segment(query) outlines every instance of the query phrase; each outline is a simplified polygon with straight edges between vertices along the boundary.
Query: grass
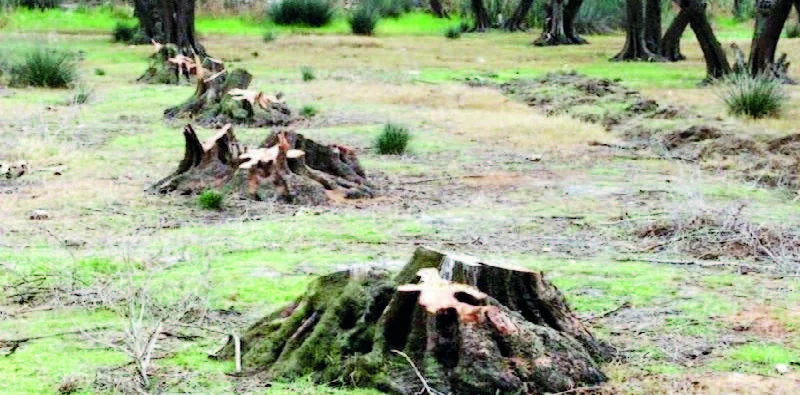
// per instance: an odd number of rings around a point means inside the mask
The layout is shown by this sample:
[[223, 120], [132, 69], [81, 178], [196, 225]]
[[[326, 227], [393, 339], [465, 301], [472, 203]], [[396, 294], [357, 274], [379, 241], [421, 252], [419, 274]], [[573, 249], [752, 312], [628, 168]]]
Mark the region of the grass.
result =
[[300, 114], [305, 117], [312, 117], [316, 116], [319, 112], [319, 111], [317, 107], [313, 105], [304, 105], [301, 109]]
[[444, 34], [446, 38], [451, 39], [457, 39], [461, 37], [461, 35], [462, 31], [460, 26], [451, 26], [446, 29]]
[[55, 88], [66, 88], [72, 84], [78, 79], [77, 66], [74, 59], [75, 55], [68, 52], [45, 47], [41, 47], [28, 50], [22, 55], [22, 59], [10, 66], [10, 75], [11, 85], [20, 86], [29, 86]]
[[315, 74], [314, 69], [308, 66], [304, 66], [300, 69], [302, 81], [307, 82], [312, 81], [316, 78]]
[[764, 76], [751, 76], [747, 74], [738, 73], [727, 77], [722, 83], [721, 90], [719, 94], [721, 98], [727, 106], [730, 114], [753, 118], [778, 117], [788, 97], [780, 81]]
[[201, 208], [208, 210], [220, 210], [222, 207], [224, 198], [221, 193], [213, 190], [207, 190], [198, 195], [198, 203]]
[[373, 35], [376, 26], [380, 20], [380, 16], [379, 12], [368, 5], [361, 5], [354, 10], [349, 17], [348, 22], [350, 25], [352, 33], [358, 35]]
[[375, 144], [378, 153], [382, 155], [397, 155], [405, 153], [408, 144], [411, 139], [411, 135], [407, 128], [394, 124], [386, 124], [381, 133], [377, 136]]
[[270, 7], [269, 14], [270, 19], [275, 23], [279, 25], [293, 25], [313, 27], [322, 27], [329, 24], [333, 18], [335, 10], [335, 4], [329, 0], [282, 0], [275, 3]]

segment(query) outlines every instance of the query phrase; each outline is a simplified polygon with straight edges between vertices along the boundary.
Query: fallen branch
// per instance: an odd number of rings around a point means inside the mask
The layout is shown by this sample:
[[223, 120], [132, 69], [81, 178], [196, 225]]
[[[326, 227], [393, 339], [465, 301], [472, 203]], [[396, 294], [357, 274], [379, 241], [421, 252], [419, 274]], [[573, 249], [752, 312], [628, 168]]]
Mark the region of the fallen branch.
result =
[[23, 338], [6, 340], [0, 339], [0, 346], [10, 346], [9, 351], [2, 356], [8, 357], [15, 353], [21, 345], [31, 341], [77, 334], [83, 334], [87, 332], [94, 332], [109, 329], [111, 326], [99, 326], [94, 328], [60, 332], [52, 334], [46, 335], [27, 337]]
[[402, 356], [406, 359], [423, 385], [424, 391], [431, 395], [443, 395], [442, 393], [431, 388], [428, 384], [426, 380], [420, 372], [416, 366], [407, 354], [401, 351], [395, 350], [391, 350], [392, 352]]

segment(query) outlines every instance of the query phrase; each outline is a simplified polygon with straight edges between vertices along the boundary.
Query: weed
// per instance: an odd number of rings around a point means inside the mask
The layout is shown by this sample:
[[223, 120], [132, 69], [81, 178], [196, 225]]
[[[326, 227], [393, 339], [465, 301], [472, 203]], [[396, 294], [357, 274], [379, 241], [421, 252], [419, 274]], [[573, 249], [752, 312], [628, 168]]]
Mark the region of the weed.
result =
[[269, 14], [274, 23], [281, 25], [301, 25], [313, 27], [321, 27], [326, 25], [332, 20], [335, 8], [333, 2], [326, 0], [283, 0], [276, 3], [270, 7]]
[[198, 202], [201, 208], [209, 210], [220, 210], [222, 207], [223, 199], [223, 195], [219, 192], [212, 190], [207, 190], [198, 195]]
[[350, 16], [348, 20], [352, 33], [359, 35], [372, 35], [377, 24], [380, 19], [379, 13], [369, 4], [362, 4], [356, 8]]
[[800, 38], [800, 23], [796, 22], [795, 23], [791, 23], [786, 26], [785, 30], [785, 34], [786, 38], [792, 39], [795, 38]]
[[305, 66], [300, 69], [302, 77], [302, 80], [306, 82], [314, 80], [316, 78], [315, 75], [313, 68], [306, 66]]
[[134, 25], [130, 25], [124, 22], [117, 22], [112, 31], [112, 36], [113, 42], [117, 42], [126, 43], [132, 42], [138, 30], [138, 26]]
[[311, 105], [304, 105], [301, 110], [301, 115], [305, 117], [312, 117], [318, 114], [319, 111], [315, 106]]
[[106, 71], [104, 69], [100, 68], [96, 68], [95, 67], [94, 74], [98, 76], [102, 76], [106, 75]]
[[273, 41], [277, 38], [277, 34], [275, 31], [269, 30], [271, 31], [266, 31], [262, 36], [262, 40], [266, 43], [268, 43]]
[[27, 52], [22, 62], [11, 67], [11, 84], [15, 86], [29, 86], [59, 88], [66, 88], [72, 83], [77, 80], [77, 73], [76, 66], [73, 60], [73, 55], [66, 52], [44, 48], [35, 48]]
[[403, 154], [406, 150], [407, 145], [410, 140], [411, 136], [407, 129], [398, 125], [389, 123], [385, 125], [384, 129], [378, 136], [376, 140], [376, 147], [379, 154], [385, 155], [392, 154], [396, 155]]
[[74, 92], [69, 102], [74, 105], [79, 105], [87, 103], [93, 94], [93, 89], [90, 87], [84, 85], [80, 85], [76, 87]]
[[461, 37], [462, 30], [460, 26], [450, 26], [452, 27], [447, 28], [444, 34], [446, 38], [451, 39], [457, 39]]
[[727, 106], [730, 113], [739, 116], [743, 115], [753, 118], [773, 117], [778, 116], [788, 97], [780, 81], [763, 75], [752, 76], [746, 73], [736, 73], [727, 77], [722, 83], [721, 98]]

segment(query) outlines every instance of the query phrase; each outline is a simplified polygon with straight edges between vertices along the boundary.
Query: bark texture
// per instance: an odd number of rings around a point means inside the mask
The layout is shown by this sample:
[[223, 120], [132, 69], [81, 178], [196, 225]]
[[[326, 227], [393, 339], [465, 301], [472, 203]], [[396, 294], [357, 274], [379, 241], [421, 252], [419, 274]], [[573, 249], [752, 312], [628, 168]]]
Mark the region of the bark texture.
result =
[[248, 89], [252, 76], [245, 69], [226, 70], [220, 65], [215, 67], [207, 61], [206, 65], [213, 68], [209, 69], [203, 68], [198, 71], [197, 86], [195, 93], [181, 105], [167, 109], [164, 117], [190, 119], [203, 126], [218, 128], [230, 123], [255, 127], [282, 126], [290, 124], [294, 118], [292, 112], [287, 105], [283, 102], [281, 93], [270, 95]]
[[706, 80], [712, 80], [720, 78], [729, 73], [731, 69], [724, 51], [721, 45], [716, 38], [705, 12], [707, 5], [706, 0], [681, 0], [680, 4], [681, 8], [687, 12], [690, 26], [695, 34], [704, 56], [707, 72]]
[[196, 194], [208, 189], [230, 191], [235, 196], [264, 201], [273, 200], [295, 204], [322, 205], [337, 199], [372, 197], [373, 193], [368, 184], [364, 173], [353, 150], [339, 145], [321, 145], [297, 133], [284, 131], [272, 133], [260, 147], [248, 150], [236, 140], [231, 126], [227, 125], [204, 143], [200, 141], [191, 125], [187, 125], [183, 132], [185, 140], [185, 154], [176, 171], [148, 188], [151, 193], [165, 193]]
[[520, 0], [519, 4], [518, 4], [510, 18], [504, 23], [504, 28], [509, 31], [518, 31], [526, 29], [525, 22], [528, 14], [533, 5], [534, 1], [532, 0]]
[[482, 32], [486, 31], [492, 27], [491, 20], [486, 9], [484, 5], [483, 0], [470, 0], [470, 3], [475, 25], [473, 26], [473, 30], [478, 32]]
[[137, 81], [146, 83], [171, 84], [180, 83], [180, 71], [172, 59], [181, 59], [180, 57], [205, 59], [207, 55], [204, 48], [197, 41], [195, 35], [195, 0], [135, 0], [135, 14], [139, 21], [140, 33], [147, 40], [156, 44], [156, 51], [152, 57], [150, 66]]
[[680, 41], [683, 34], [689, 23], [688, 11], [682, 8], [674, 18], [665, 32], [661, 42], [661, 46], [660, 53], [665, 59], [672, 62], [686, 60], [685, 56], [680, 52]]
[[430, 3], [429, 3], [431, 11], [434, 15], [440, 18], [449, 18], [449, 15], [447, 11], [444, 7], [441, 1], [442, 0], [430, 0]]
[[646, 61], [651, 62], [664, 60], [658, 52], [654, 52], [650, 50], [645, 39], [645, 21], [642, 0], [626, 0], [626, 40], [622, 50], [616, 56], [612, 58], [612, 61]]
[[565, 0], [550, 0], [545, 6], [545, 22], [542, 34], [534, 41], [534, 45], [541, 46], [578, 44], [587, 44], [586, 40], [577, 35], [574, 24], [583, 0], [571, 0], [565, 3]]
[[645, 43], [650, 52], [658, 54], [661, 50], [661, 0], [646, 0], [645, 7], [645, 17], [644, 21], [645, 27]]
[[[415, 366], [433, 391], [457, 394], [534, 394], [567, 391], [606, 380], [596, 363], [607, 351], [570, 311], [562, 294], [539, 273], [490, 265], [476, 260], [419, 247], [408, 265], [396, 277], [379, 268], [352, 269], [323, 276], [312, 283], [306, 293], [288, 306], [267, 316], [247, 329], [241, 341], [242, 361], [245, 369], [266, 371], [268, 379], [287, 379], [310, 376], [317, 382], [372, 388], [396, 394], [424, 393]], [[232, 343], [222, 348], [216, 357], [227, 359], [235, 357]]]
[[766, 74], [779, 79], [791, 82], [786, 73], [788, 64], [783, 56], [777, 63], [775, 58], [778, 42], [793, 4], [792, 0], [757, 0], [755, 4], [757, 13], [754, 34], [749, 59], [750, 71], [752, 75]]

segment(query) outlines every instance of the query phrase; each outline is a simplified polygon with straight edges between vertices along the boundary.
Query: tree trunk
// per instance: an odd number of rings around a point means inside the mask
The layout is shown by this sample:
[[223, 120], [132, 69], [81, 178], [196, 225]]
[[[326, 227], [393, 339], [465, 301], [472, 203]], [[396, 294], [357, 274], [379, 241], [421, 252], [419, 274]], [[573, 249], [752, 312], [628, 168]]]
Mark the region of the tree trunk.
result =
[[754, 75], [765, 73], [779, 79], [788, 79], [785, 70], [786, 65], [774, 62], [778, 42], [793, 4], [791, 0], [777, 0], [773, 2], [761, 0], [756, 2], [757, 12], [755, 27], [749, 58], [750, 72]]
[[688, 12], [689, 23], [698, 41], [705, 58], [707, 73], [706, 81], [717, 79], [729, 73], [731, 69], [726, 56], [711, 27], [708, 21], [705, 10], [707, 3], [703, 0], [682, 0], [682, 8]]
[[645, 9], [645, 18], [644, 22], [645, 32], [645, 43], [650, 52], [657, 54], [661, 53], [661, 0], [646, 0]]
[[483, 0], [471, 0], [471, 7], [474, 19], [475, 24], [472, 31], [483, 32], [491, 28], [491, 21], [489, 17], [488, 13], [484, 5]]
[[[410, 262], [394, 279], [384, 268], [356, 268], [323, 276], [312, 283], [306, 293], [288, 306], [267, 316], [250, 327], [241, 339], [241, 355], [244, 368], [255, 371], [266, 370], [268, 380], [309, 376], [316, 382], [373, 388], [395, 394], [433, 393], [474, 394], [533, 394], [568, 391], [606, 381], [596, 362], [609, 354], [609, 349], [598, 342], [569, 309], [561, 293], [538, 272], [500, 267], [420, 247]], [[232, 359], [236, 351], [232, 341], [217, 354], [217, 358]]]
[[147, 71], [138, 79], [138, 82], [175, 84], [180, 83], [181, 77], [189, 77], [187, 74], [182, 76], [180, 66], [169, 60], [180, 56], [192, 59], [197, 55], [201, 60], [207, 57], [205, 50], [197, 41], [195, 37], [195, 0], [135, 0], [135, 13], [139, 21], [141, 32], [156, 45], [157, 50], [151, 58], [151, 64]]
[[530, 10], [533, 6], [534, 0], [520, 0], [518, 5], [509, 19], [505, 22], [504, 28], [509, 31], [519, 31], [525, 29], [525, 25], [526, 19]]
[[290, 124], [293, 120], [292, 112], [282, 99], [280, 94], [270, 95], [247, 89], [253, 77], [245, 69], [238, 69], [228, 72], [219, 62], [207, 57], [204, 67], [199, 68], [196, 91], [190, 98], [181, 105], [167, 109], [164, 117], [171, 118], [180, 118], [193, 120], [203, 126], [218, 128], [229, 123], [257, 127], [281, 126]]
[[611, 61], [634, 61], [638, 60], [651, 62], [664, 60], [659, 54], [650, 51], [645, 41], [645, 31], [643, 13], [642, 0], [626, 0], [626, 7], [627, 22], [626, 31], [626, 40], [622, 51], [615, 56]]
[[372, 197], [372, 192], [366, 181], [365, 175], [352, 149], [337, 145], [321, 145], [299, 134], [291, 132], [279, 132], [271, 134], [260, 148], [245, 150], [234, 136], [231, 125], [227, 125], [202, 145], [190, 124], [184, 129], [185, 145], [185, 154], [176, 171], [148, 188], [151, 193], [168, 193], [176, 191], [182, 194], [196, 194], [208, 189], [224, 190], [229, 189], [238, 196], [258, 200], [275, 200], [288, 203], [318, 205], [338, 199]]
[[444, 8], [442, 3], [441, 0], [430, 0], [430, 8], [434, 15], [440, 18], [449, 18], [449, 16], [447, 12]]
[[574, 23], [580, 8], [583, 0], [569, 1], [566, 5], [563, 0], [550, 0], [545, 6], [545, 22], [543, 31], [539, 38], [534, 41], [534, 45], [541, 46], [563, 45], [576, 44], [587, 44], [586, 40], [578, 36], [575, 30]]
[[680, 40], [685, 30], [689, 23], [688, 11], [684, 9], [681, 9], [671, 23], [664, 34], [661, 44], [661, 55], [669, 61], [679, 61], [687, 59], [680, 51]]
[[733, 15], [735, 20], [740, 21], [744, 20], [742, 0], [734, 0], [733, 3]]

